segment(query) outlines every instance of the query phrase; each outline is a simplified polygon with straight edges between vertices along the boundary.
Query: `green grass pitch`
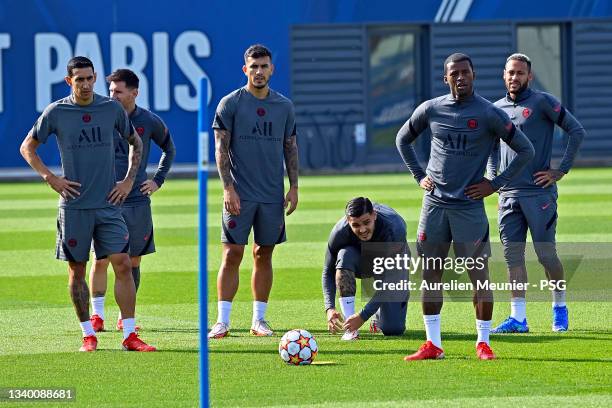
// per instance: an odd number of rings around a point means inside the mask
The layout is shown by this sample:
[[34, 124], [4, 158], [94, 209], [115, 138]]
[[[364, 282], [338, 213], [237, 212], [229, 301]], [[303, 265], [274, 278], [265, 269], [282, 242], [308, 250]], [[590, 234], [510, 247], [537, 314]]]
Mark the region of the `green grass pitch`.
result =
[[[550, 302], [527, 303], [531, 334], [518, 336], [492, 336], [492, 346], [500, 359], [486, 363], [475, 359], [475, 324], [471, 304], [448, 301], [442, 310], [442, 329], [446, 360], [405, 363], [401, 358], [418, 347], [425, 338], [417, 293], [412, 295], [408, 313], [408, 330], [402, 338], [390, 338], [362, 333], [362, 340], [348, 344], [326, 333], [320, 279], [325, 245], [330, 229], [343, 212], [345, 201], [360, 194], [396, 208], [408, 222], [409, 240], [415, 237], [422, 193], [409, 176], [389, 175], [301, 177], [300, 182], [300, 206], [287, 220], [288, 242], [278, 247], [274, 257], [275, 277], [268, 317], [277, 334], [271, 338], [253, 338], [248, 334], [251, 312], [250, 275], [251, 262], [248, 249], [241, 270], [241, 286], [232, 311], [232, 337], [210, 343], [210, 399], [212, 406], [320, 406], [324, 407], [399, 406], [612, 406], [612, 305], [604, 302], [571, 302], [571, 290], [568, 294], [571, 332], [558, 334], [550, 332]], [[100, 334], [98, 353], [77, 353], [81, 334], [68, 296], [66, 265], [54, 259], [56, 196], [44, 183], [0, 184], [0, 387], [75, 387], [76, 401], [65, 406], [132, 407], [197, 406], [198, 398], [197, 217], [197, 182], [189, 180], [169, 180], [153, 198], [157, 253], [144, 258], [137, 310], [142, 338], [161, 349], [159, 353], [127, 353], [120, 350], [121, 333], [112, 331]], [[576, 169], [560, 185], [558, 240], [562, 242], [612, 242], [612, 169]], [[317, 360], [328, 364], [303, 367], [285, 366], [276, 352], [281, 334], [292, 328], [308, 328], [317, 338], [320, 350]], [[209, 323], [216, 319], [215, 284], [220, 255], [221, 186], [215, 179], [209, 187]], [[493, 242], [498, 239], [494, 196], [486, 200]], [[508, 302], [495, 304], [494, 323], [501, 321], [509, 312]], [[108, 320], [111, 326], [118, 310], [110, 290], [107, 299]], [[62, 406], [38, 402], [19, 406]]]

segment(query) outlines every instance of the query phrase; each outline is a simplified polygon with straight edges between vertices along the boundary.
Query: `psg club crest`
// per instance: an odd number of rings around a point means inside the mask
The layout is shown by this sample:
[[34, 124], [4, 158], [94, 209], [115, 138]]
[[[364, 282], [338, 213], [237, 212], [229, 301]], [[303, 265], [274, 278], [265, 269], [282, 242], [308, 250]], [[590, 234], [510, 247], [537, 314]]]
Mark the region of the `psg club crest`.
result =
[[265, 116], [266, 113], [265, 109], [260, 107], [260, 108], [257, 109], [257, 115], [261, 117]]
[[476, 119], [469, 119], [467, 123], [468, 128], [471, 129], [476, 129], [478, 127], [478, 123]]
[[86, 113], [82, 117], [83, 122], [88, 123], [91, 121], [91, 115], [90, 115]]
[[141, 136], [143, 135], [145, 130], [144, 127], [139, 126], [139, 127], [136, 128], [137, 133]]
[[528, 118], [531, 114], [531, 110], [527, 108], [525, 108], [522, 113], [522, 115], [524, 118]]

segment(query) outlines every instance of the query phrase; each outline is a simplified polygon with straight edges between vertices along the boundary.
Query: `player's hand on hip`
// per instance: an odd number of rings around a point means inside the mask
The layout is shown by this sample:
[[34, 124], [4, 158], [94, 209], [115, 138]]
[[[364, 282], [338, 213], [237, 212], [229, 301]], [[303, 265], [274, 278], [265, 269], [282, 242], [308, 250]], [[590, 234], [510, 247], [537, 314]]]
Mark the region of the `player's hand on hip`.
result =
[[159, 187], [155, 181], [151, 180], [147, 180], [141, 184], [140, 187], [140, 191], [145, 195], [149, 196], [156, 192], [159, 188]]
[[562, 171], [554, 169], [548, 169], [550, 170], [541, 171], [534, 173], [534, 180], [535, 184], [541, 186], [542, 188], [546, 188], [550, 186], [556, 182], [562, 179], [565, 174]]
[[419, 184], [421, 188], [422, 188], [427, 191], [431, 191], [434, 189], [435, 185], [433, 181], [430, 177], [429, 174], [422, 179], [421, 180]]
[[296, 187], [291, 187], [287, 193], [285, 199], [284, 203], [284, 207], [286, 210], [289, 205], [289, 209], [288, 209], [286, 214], [287, 216], [294, 212], [297, 206], [298, 202], [298, 188]]
[[79, 196], [80, 192], [76, 189], [82, 186], [77, 182], [68, 180], [64, 177], [59, 177], [55, 175], [49, 175], [45, 180], [53, 190], [57, 192], [63, 197], [67, 199], [73, 199]]
[[494, 193], [495, 191], [491, 183], [488, 179], [485, 179], [480, 182], [476, 184], [471, 185], [466, 188], [464, 192], [467, 197], [473, 199], [482, 199]]
[[233, 186], [228, 187], [224, 188], [224, 209], [232, 215], [239, 215], [241, 207], [240, 202], [240, 198], [238, 194]]
[[343, 326], [342, 325], [343, 322], [342, 317], [338, 311], [333, 308], [331, 308], [326, 311], [327, 319], [328, 329], [330, 333], [335, 333], [342, 330]]
[[361, 316], [357, 313], [356, 313], [347, 318], [343, 326], [344, 329], [350, 331], [355, 331], [359, 329], [364, 323], [365, 322]]
[[114, 205], [118, 205], [122, 203], [126, 199], [130, 192], [132, 188], [133, 184], [133, 180], [123, 180], [116, 183], [115, 187], [111, 191], [108, 196], [108, 200]]

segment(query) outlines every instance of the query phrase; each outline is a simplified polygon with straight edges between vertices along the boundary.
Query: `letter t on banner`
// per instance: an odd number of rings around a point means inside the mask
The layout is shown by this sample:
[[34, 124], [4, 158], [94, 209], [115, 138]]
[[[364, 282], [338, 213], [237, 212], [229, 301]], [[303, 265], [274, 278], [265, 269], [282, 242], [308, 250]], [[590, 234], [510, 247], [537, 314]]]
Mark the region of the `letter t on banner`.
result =
[[199, 95], [198, 134], [198, 170], [199, 192], [199, 233], [198, 237], [199, 253], [199, 328], [200, 361], [199, 363], [200, 373], [200, 407], [204, 408], [209, 406], [208, 360], [207, 319], [207, 305], [208, 299], [207, 290], [207, 195], [208, 164], [209, 160], [208, 152], [209, 140], [207, 107], [208, 95], [208, 81], [205, 77], [200, 80]]

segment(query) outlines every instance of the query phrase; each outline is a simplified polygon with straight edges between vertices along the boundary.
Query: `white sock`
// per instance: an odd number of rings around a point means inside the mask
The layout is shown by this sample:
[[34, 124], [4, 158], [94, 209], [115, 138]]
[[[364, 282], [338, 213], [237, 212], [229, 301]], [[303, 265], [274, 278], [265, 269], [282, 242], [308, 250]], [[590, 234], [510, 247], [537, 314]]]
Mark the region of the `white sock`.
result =
[[489, 345], [489, 335], [491, 327], [491, 320], [486, 321], [484, 320], [480, 320], [476, 319], [477, 337], [478, 335], [476, 344], [481, 343], [479, 342], [484, 342]]
[[220, 322], [229, 325], [231, 309], [232, 307], [232, 302], [228, 301], [218, 301], [218, 315], [217, 322]]
[[80, 322], [81, 330], [82, 328], [83, 337], [85, 337], [93, 335], [95, 336], [95, 332], [92, 325], [90, 320], [88, 320], [84, 322]]
[[510, 316], [516, 320], [522, 323], [526, 318], [526, 298], [512, 297], [511, 300], [511, 312]]
[[339, 301], [344, 318], [345, 319], [349, 317], [355, 313], [355, 296], [349, 296], [347, 297], [341, 297], [340, 296]]
[[267, 308], [267, 302], [253, 301], [253, 319], [252, 317], [253, 322], [260, 320], [264, 320], [265, 319], [265, 315]]
[[566, 293], [565, 289], [560, 291], [553, 291], [553, 304], [552, 302], [553, 307], [561, 307], [566, 306]]
[[426, 334], [427, 340], [432, 342], [437, 348], [442, 348], [441, 339], [440, 318], [440, 314], [435, 315], [423, 315], [424, 325], [425, 323]]
[[104, 312], [104, 308], [105, 298], [106, 297], [103, 296], [99, 297], [94, 297], [91, 299], [92, 309], [92, 314], [93, 314], [100, 316], [103, 320], [105, 319]]
[[123, 319], [123, 338], [126, 339], [131, 333], [135, 332], [135, 318], [125, 318], [127, 319]]

